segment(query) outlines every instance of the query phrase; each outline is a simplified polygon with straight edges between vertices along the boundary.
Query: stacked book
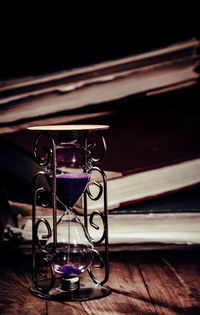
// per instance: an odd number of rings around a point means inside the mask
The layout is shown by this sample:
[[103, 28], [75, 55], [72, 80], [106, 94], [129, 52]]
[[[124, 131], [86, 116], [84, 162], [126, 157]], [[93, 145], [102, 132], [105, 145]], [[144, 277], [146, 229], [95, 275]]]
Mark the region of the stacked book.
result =
[[[181, 193], [187, 198], [187, 192], [191, 191], [200, 185], [200, 118], [198, 105], [199, 101], [199, 53], [200, 41], [194, 38], [189, 40], [140, 54], [76, 69], [40, 76], [9, 80], [1, 82], [0, 129], [2, 150], [0, 161], [3, 165], [6, 176], [14, 172], [12, 188], [21, 187], [22, 196], [20, 202], [30, 194], [31, 171], [36, 170], [36, 166], [32, 160], [30, 153], [32, 146], [31, 135], [24, 129], [34, 125], [78, 123], [105, 124], [111, 126], [105, 135], [108, 148], [106, 157], [99, 166], [107, 173], [108, 185], [108, 204], [110, 227], [110, 244], [129, 244], [154, 243], [199, 244], [196, 222], [200, 221], [198, 198], [195, 194], [195, 205], [188, 204], [186, 199], [182, 205], [177, 205], [176, 196]], [[90, 211], [102, 209], [102, 200], [94, 202], [88, 198], [88, 206]], [[76, 205], [77, 212], [81, 215], [83, 211], [83, 205], [81, 199]], [[90, 183], [91, 192], [95, 187], [92, 182], [97, 179], [94, 173]], [[29, 170], [29, 178], [21, 171], [26, 165]], [[16, 201], [20, 194], [16, 194], [15, 199], [13, 190], [9, 199]], [[175, 198], [170, 204], [170, 196]], [[188, 223], [188, 233], [184, 232]], [[176, 235], [177, 230], [182, 234]], [[183, 207], [185, 203], [189, 207]]]
[[95, 116], [106, 109], [110, 109], [105, 104], [132, 96], [143, 97], [191, 86], [195, 85], [199, 78], [199, 74], [197, 70], [199, 65], [199, 56], [198, 49], [200, 45], [200, 40], [193, 38], [182, 42], [180, 42], [158, 49], [127, 57], [100, 63], [93, 65], [55, 73], [51, 74], [0, 81], [0, 88], [1, 95], [0, 104], [0, 132], [3, 133], [18, 130], [30, 125], [41, 124], [74, 122], [89, 115]]

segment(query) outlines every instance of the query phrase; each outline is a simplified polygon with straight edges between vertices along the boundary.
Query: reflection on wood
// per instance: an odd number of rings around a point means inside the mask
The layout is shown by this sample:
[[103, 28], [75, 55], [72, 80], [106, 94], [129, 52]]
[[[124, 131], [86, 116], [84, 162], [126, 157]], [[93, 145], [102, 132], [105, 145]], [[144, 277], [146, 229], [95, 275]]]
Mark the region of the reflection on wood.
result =
[[[113, 291], [111, 295], [102, 299], [84, 302], [67, 302], [63, 303], [48, 301], [34, 297], [29, 291], [29, 287], [31, 283], [31, 257], [17, 257], [8, 256], [1, 262], [0, 269], [0, 310], [1, 314], [60, 314], [65, 312], [69, 314], [151, 314], [200, 314], [200, 297], [199, 280], [200, 274], [199, 265], [200, 253], [196, 251], [158, 251], [136, 253], [132, 252], [110, 253], [110, 277], [107, 284], [111, 287]], [[97, 271], [97, 276], [101, 275], [102, 271]], [[88, 277], [87, 273], [83, 276]]]

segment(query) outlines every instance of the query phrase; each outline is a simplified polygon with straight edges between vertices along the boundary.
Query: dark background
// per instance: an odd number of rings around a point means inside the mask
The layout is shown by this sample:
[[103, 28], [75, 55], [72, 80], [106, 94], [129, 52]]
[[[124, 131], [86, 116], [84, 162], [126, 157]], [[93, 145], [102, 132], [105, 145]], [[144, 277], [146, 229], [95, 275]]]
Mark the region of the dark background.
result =
[[1, 10], [1, 50], [0, 79], [3, 79], [40, 74], [58, 71], [100, 62], [106, 60], [127, 56], [163, 46], [199, 35], [199, 24], [198, 11], [197, 6], [191, 3], [186, 5], [181, 3], [178, 9], [168, 3], [158, 7], [148, 7], [145, 3], [136, 8], [135, 3], [129, 5], [121, 4], [117, 9], [113, 7], [108, 10], [107, 6], [103, 7], [97, 2], [95, 7], [90, 6], [89, 8], [83, 7], [78, 3], [72, 8], [67, 5], [62, 7], [58, 5], [51, 7], [50, 14], [48, 10], [49, 4], [45, 9], [40, 7], [19, 7], [14, 8], [11, 4], [9, 9]]

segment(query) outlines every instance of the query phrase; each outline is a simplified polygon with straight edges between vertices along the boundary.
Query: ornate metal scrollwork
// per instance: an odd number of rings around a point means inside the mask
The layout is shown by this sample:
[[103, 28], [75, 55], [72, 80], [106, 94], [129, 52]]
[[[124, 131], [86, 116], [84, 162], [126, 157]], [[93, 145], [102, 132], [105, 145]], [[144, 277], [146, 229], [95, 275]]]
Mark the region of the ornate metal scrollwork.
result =
[[[32, 228], [33, 238], [33, 281], [36, 289], [44, 293], [50, 291], [53, 287], [56, 279], [52, 261], [56, 250], [57, 240], [57, 202], [59, 202], [56, 196], [56, 148], [53, 137], [47, 132], [42, 131], [36, 136], [34, 146], [34, 155], [37, 162], [40, 166], [44, 167], [44, 171], [38, 172], [34, 178], [33, 183], [34, 187], [33, 210]], [[88, 138], [90, 131], [88, 131], [84, 138], [85, 143], [84, 145], [86, 153], [89, 154], [89, 160], [85, 159], [84, 171], [90, 173], [94, 171], [98, 172], [101, 177], [101, 181], [95, 181], [94, 184], [98, 189], [98, 193], [94, 196], [88, 187], [84, 195], [84, 224], [85, 230], [89, 239], [94, 246], [98, 246], [103, 242], [105, 250], [105, 259], [103, 259], [101, 254], [95, 249], [91, 253], [98, 258], [99, 264], [93, 268], [105, 268], [105, 275], [102, 281], [97, 280], [89, 267], [88, 272], [93, 281], [102, 285], [107, 282], [109, 274], [108, 263], [108, 224], [107, 201], [107, 187], [106, 176], [103, 170], [93, 165], [95, 163], [100, 163], [104, 157], [106, 150], [106, 143], [101, 131], [96, 131], [101, 143], [101, 152], [99, 157], [94, 157], [93, 154], [95, 145], [91, 144], [87, 144]], [[52, 232], [48, 221], [44, 217], [36, 221], [36, 205], [39, 201], [42, 207], [49, 207], [51, 204], [53, 208], [53, 228]], [[103, 211], [93, 211], [88, 217], [87, 208], [87, 197], [93, 200], [97, 200], [103, 196]], [[103, 224], [103, 229], [102, 234], [98, 240], [93, 239], [90, 235], [88, 229], [88, 222], [93, 229], [97, 230], [99, 227], [95, 222], [95, 217], [98, 216]], [[51, 236], [53, 232], [53, 248], [50, 250], [47, 249], [43, 241]], [[39, 148], [41, 137], [47, 137], [50, 142], [50, 148], [43, 147]], [[39, 228], [42, 223], [46, 227], [47, 233], [39, 237]], [[36, 249], [44, 256], [36, 262]], [[43, 285], [41, 285], [41, 281], [38, 280], [38, 274], [43, 278], [49, 280], [47, 281], [42, 281]], [[48, 275], [51, 275], [47, 278], [47, 272], [42, 271], [42, 266], [44, 266], [49, 270]], [[39, 153], [42, 150], [45, 154], [44, 158], [40, 156]], [[50, 163], [51, 165], [51, 173], [49, 176], [48, 169]], [[46, 180], [47, 185], [43, 184]], [[44, 195], [46, 196], [44, 201]]]
[[48, 234], [44, 235], [43, 234], [41, 238], [45, 240], [51, 237], [52, 234], [50, 225], [48, 221], [44, 218], [40, 218], [42, 219], [37, 220], [35, 227], [37, 238], [37, 246], [39, 247], [40, 251], [46, 254], [50, 253], [49, 252], [46, 248], [46, 244], [42, 244], [38, 236], [38, 233], [39, 225], [42, 223], [46, 226]]
[[[92, 152], [95, 147], [96, 147], [96, 144], [95, 143], [89, 144], [87, 145], [85, 141], [86, 148], [87, 148], [87, 149], [90, 153], [90, 158], [92, 163], [97, 164], [95, 163], [100, 163], [103, 159], [106, 153], [107, 149], [106, 142], [104, 136], [103, 136], [101, 131], [97, 131], [97, 134], [100, 139], [102, 149], [101, 152], [100, 156], [95, 158], [96, 157], [92, 156]], [[90, 133], [89, 131], [86, 136], [88, 138]], [[84, 140], [87, 141], [86, 139]]]
[[[47, 171], [39, 171], [35, 176], [33, 180], [33, 187], [34, 193], [33, 200], [32, 223], [32, 236], [33, 242], [32, 246], [33, 256], [32, 255], [33, 263], [33, 282], [37, 289], [44, 292], [48, 292], [53, 286], [55, 282], [55, 276], [52, 261], [45, 257], [41, 257], [36, 263], [36, 250], [38, 249], [41, 254], [48, 254], [49, 252], [46, 248], [45, 243], [46, 242], [42, 243], [38, 236], [38, 232], [40, 224], [44, 224], [47, 230], [47, 234], [42, 236], [42, 239], [45, 240], [51, 236], [51, 228], [49, 223], [45, 218], [41, 218], [36, 221], [36, 211], [37, 203], [40, 203], [41, 206], [45, 208], [53, 204], [53, 219], [55, 227], [53, 230], [54, 240], [54, 250], [56, 247], [56, 185], [55, 176], [54, 176], [56, 168], [55, 167], [55, 145], [53, 137], [49, 133], [43, 132], [36, 136], [34, 146], [34, 155], [37, 162], [40, 166], [47, 166], [52, 160], [53, 169], [53, 173], [51, 178]], [[38, 156], [37, 152], [39, 144], [39, 140], [42, 135], [49, 138], [51, 142], [51, 146], [50, 149], [45, 148], [46, 156], [44, 159]], [[42, 278], [46, 279], [47, 277], [46, 273], [40, 271], [42, 265], [46, 265], [46, 269], [50, 270], [50, 280], [45, 282], [46, 285], [41, 287], [40, 282], [37, 278], [38, 278], [38, 273]], [[44, 199], [44, 193], [46, 197], [44, 201]]]
[[[94, 196], [91, 192], [89, 186], [84, 194], [84, 218], [85, 226], [89, 235], [91, 242], [95, 245], [99, 245], [104, 241], [105, 255], [105, 262], [98, 251], [99, 261], [100, 259], [100, 265], [95, 267], [101, 268], [105, 266], [105, 275], [102, 281], [97, 280], [89, 267], [88, 272], [93, 281], [97, 283], [103, 284], [107, 282], [109, 275], [108, 251], [108, 222], [107, 199], [107, 181], [105, 172], [98, 167], [95, 166], [91, 167], [92, 163], [98, 163], [103, 160], [107, 149], [105, 140], [101, 132], [102, 131], [98, 131], [98, 135], [100, 139], [102, 145], [102, 149], [101, 154], [97, 159], [92, 156], [91, 148], [93, 148], [96, 146], [93, 144], [88, 144], [88, 140], [89, 132], [85, 135], [85, 148], [90, 156], [90, 160], [87, 164], [87, 173], [91, 173], [94, 171], [98, 172], [101, 176], [101, 181], [94, 181], [93, 184], [99, 189], [98, 193]], [[94, 240], [90, 235], [88, 229], [88, 218], [89, 216], [89, 223], [92, 228], [99, 230], [100, 227], [94, 223], [94, 216], [98, 216], [101, 220], [103, 224], [103, 229], [101, 237], [97, 240]], [[87, 197], [94, 201], [100, 199], [103, 195], [103, 211], [94, 210], [88, 217], [87, 201]]]

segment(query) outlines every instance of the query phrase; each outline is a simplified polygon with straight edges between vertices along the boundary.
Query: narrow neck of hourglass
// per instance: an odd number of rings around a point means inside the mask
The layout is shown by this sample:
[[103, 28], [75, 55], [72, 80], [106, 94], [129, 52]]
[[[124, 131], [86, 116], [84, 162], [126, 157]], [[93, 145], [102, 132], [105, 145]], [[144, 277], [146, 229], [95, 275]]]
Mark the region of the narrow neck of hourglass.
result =
[[62, 216], [64, 216], [70, 220], [72, 220], [75, 216], [74, 211], [72, 207], [65, 207], [64, 215]]

